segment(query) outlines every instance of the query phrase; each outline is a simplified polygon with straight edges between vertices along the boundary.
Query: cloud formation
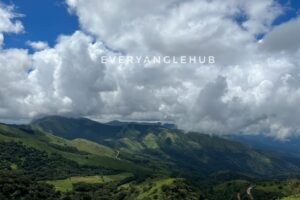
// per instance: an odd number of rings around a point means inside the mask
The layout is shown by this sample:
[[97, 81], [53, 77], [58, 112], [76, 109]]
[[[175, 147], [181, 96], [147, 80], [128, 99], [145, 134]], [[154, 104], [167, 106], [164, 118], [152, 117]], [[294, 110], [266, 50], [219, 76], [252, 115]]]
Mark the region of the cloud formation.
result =
[[[76, 116], [88, 116], [100, 119], [152, 120], [173, 121], [186, 130], [193, 130], [209, 133], [223, 134], [243, 132], [252, 133], [263, 133], [282, 138], [295, 134], [300, 134], [300, 109], [298, 105], [300, 98], [300, 50], [300, 40], [297, 36], [299, 18], [273, 28], [272, 23], [283, 10], [275, 1], [269, 0], [238, 1], [204, 0], [172, 0], [144, 2], [137, 0], [105, 0], [101, 1], [67, 0], [70, 11], [77, 15], [82, 29], [71, 35], [60, 36], [55, 46], [51, 48], [39, 48], [37, 52], [30, 54], [25, 50], [15, 49], [0, 50], [1, 85], [6, 85], [0, 89], [0, 118], [14, 119], [23, 118], [31, 118], [42, 115], [62, 114]], [[171, 64], [147, 66], [140, 64], [102, 64], [99, 58], [104, 55], [167, 55], [171, 56], [210, 55], [217, 57], [215, 65]], [[12, 10], [1, 6], [0, 14], [6, 23], [19, 27], [23, 26], [14, 20]], [[256, 37], [261, 34], [266, 35], [259, 43]], [[10, 28], [2, 29], [0, 24], [0, 32], [15, 30]], [[8, 11], [9, 15], [1, 14]]]
[[299, 17], [297, 18], [292, 20], [286, 23], [274, 28], [266, 37], [263, 42], [263, 44], [264, 48], [271, 52], [274, 51], [290, 51], [294, 52], [298, 50], [299, 50], [300, 42], [299, 38], [300, 32], [300, 19]]
[[32, 48], [37, 51], [47, 49], [49, 46], [47, 42], [39, 41], [27, 41], [26, 44]]
[[1, 2], [0, 3], [0, 48], [4, 40], [3, 32], [4, 33], [18, 33], [22, 31], [23, 30], [23, 26], [21, 22], [15, 18], [20, 16], [19, 15], [13, 12], [14, 7], [5, 5]]

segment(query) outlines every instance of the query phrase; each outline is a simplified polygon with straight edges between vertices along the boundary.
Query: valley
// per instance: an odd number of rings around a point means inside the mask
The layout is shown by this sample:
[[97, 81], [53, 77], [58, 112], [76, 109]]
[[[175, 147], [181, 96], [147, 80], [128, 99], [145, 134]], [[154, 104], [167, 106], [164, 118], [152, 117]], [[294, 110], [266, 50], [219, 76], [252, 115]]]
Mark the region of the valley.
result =
[[[130, 200], [169, 199], [201, 199], [205, 200], [242, 199], [256, 200], [273, 199], [295, 199], [300, 192], [300, 182], [298, 178], [300, 174], [300, 162], [296, 157], [292, 160], [279, 154], [253, 148], [239, 142], [219, 137], [196, 133], [185, 133], [177, 129], [166, 127], [162, 124], [124, 123], [110, 123], [104, 124], [82, 118], [77, 119], [53, 116], [40, 119], [26, 125], [0, 125], [0, 185], [5, 186], [0, 192], [4, 199], [13, 196], [11, 199], [40, 199], [40, 195], [45, 195], [44, 199], [126, 199]], [[43, 194], [33, 190], [40, 187]], [[10, 189], [5, 189], [7, 185]]]

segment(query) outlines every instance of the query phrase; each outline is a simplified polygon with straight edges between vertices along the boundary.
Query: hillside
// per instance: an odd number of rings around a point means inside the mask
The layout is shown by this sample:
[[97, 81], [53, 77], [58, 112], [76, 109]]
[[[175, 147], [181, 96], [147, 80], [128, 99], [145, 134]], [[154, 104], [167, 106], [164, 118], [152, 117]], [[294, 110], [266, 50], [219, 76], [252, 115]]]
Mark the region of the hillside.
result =
[[299, 157], [300, 159], [300, 151], [299, 147], [300, 143], [300, 138], [299, 136], [295, 136], [289, 137], [283, 140], [281, 140], [263, 135], [234, 135], [236, 136], [231, 136], [230, 139], [246, 144], [254, 148], [258, 148], [261, 149], [268, 151], [275, 152], [282, 155], [290, 156], [295, 157]]
[[[0, 187], [0, 199], [20, 199], [21, 195], [31, 200], [36, 199], [100, 199], [127, 200], [162, 199], [207, 199], [211, 200], [236, 199], [238, 195], [246, 200], [249, 196], [246, 190], [253, 186], [252, 193], [258, 200], [283, 198], [297, 195], [300, 191], [300, 182], [296, 180], [285, 180], [287, 176], [296, 178], [299, 171], [299, 165], [297, 159], [286, 159], [278, 155], [255, 150], [241, 143], [217, 137], [196, 133], [184, 133], [173, 128], [167, 128], [159, 123], [153, 124], [141, 123], [124, 123], [118, 122], [103, 124], [86, 119], [77, 119], [58, 117], [51, 117], [35, 121], [29, 125], [12, 125], [0, 124]], [[75, 135], [70, 131], [75, 131], [73, 126], [78, 128]]]
[[[110, 148], [95, 144], [91, 142], [86, 142], [83, 140], [68, 140], [63, 138], [57, 137], [39, 130], [34, 130], [29, 126], [12, 126], [8, 125], [0, 124], [0, 142], [9, 143], [7, 142], [20, 143], [25, 146], [49, 154], [53, 154], [58, 155], [64, 158], [75, 162], [81, 165], [87, 165], [97, 167], [105, 168], [118, 171], [118, 170], [139, 171], [139, 170], [144, 171], [144, 169], [138, 167], [127, 161], [122, 160], [118, 160], [114, 158], [114, 151]], [[89, 144], [93, 144], [92, 148], [96, 148], [98, 153], [92, 154], [94, 153], [87, 152], [93, 150], [86, 147], [91, 145]]]
[[188, 176], [197, 176], [204, 179], [206, 175], [214, 176], [220, 172], [239, 174], [252, 177], [263, 176], [284, 175], [286, 171], [297, 173], [299, 170], [300, 163], [298, 159], [287, 160], [275, 154], [258, 151], [241, 143], [217, 137], [196, 133], [184, 133], [179, 130], [166, 128], [159, 124], [119, 123], [109, 123], [105, 124], [96, 122], [88, 119], [77, 119], [58, 117], [53, 116], [40, 119], [31, 123], [31, 127], [48, 132], [60, 137], [65, 137], [69, 139], [76, 139], [80, 138], [96, 142], [101, 145], [119, 152], [121, 159], [130, 161], [134, 163], [158, 170], [168, 168], [172, 168], [175, 173], [179, 173]]
[[[16, 126], [0, 124], [0, 199], [28, 199], [32, 200], [45, 199], [86, 199], [89, 195], [93, 200], [101, 194], [101, 199], [144, 199], [144, 197], [150, 195], [154, 197], [159, 196], [177, 196], [177, 192], [167, 188], [162, 189], [162, 187], [169, 187], [177, 185], [184, 188], [191, 188], [186, 184], [184, 179], [169, 179], [167, 174], [158, 173], [155, 175], [152, 170], [135, 165], [129, 161], [116, 158], [116, 151], [108, 147], [83, 139], [68, 140], [43, 131], [31, 129], [31, 126]], [[184, 199], [191, 199], [190, 196], [198, 197], [198, 193], [189, 194], [186, 192], [180, 196]]]

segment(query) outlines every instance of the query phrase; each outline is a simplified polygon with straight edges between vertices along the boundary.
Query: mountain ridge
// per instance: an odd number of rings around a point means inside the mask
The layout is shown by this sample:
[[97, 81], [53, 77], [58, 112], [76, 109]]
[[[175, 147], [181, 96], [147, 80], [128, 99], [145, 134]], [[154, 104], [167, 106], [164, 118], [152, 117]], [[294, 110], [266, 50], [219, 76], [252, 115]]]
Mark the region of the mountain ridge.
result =
[[[26, 125], [10, 125], [0, 124], [0, 186], [4, 188], [8, 185], [12, 188], [29, 187], [40, 188], [37, 190], [29, 189], [20, 194], [31, 194], [49, 196], [56, 196], [55, 200], [65, 198], [80, 200], [87, 198], [94, 199], [102, 198], [118, 200], [155, 199], [205, 199], [214, 200], [233, 199], [239, 195], [242, 199], [247, 199], [247, 189], [255, 184], [251, 192], [255, 199], [274, 199], [297, 194], [300, 181], [296, 180], [285, 180], [289, 177], [299, 177], [300, 162], [296, 159], [287, 159], [279, 155], [253, 149], [239, 142], [218, 137], [193, 132], [189, 133], [155, 124], [122, 123], [117, 125], [103, 124], [86, 119], [76, 119], [61, 117], [52, 117], [39, 120]], [[0, 195], [15, 195], [14, 191], [8, 194], [0, 190]], [[83, 137], [96, 137], [97, 141], [88, 140]]]
[[117, 125], [104, 124], [84, 118], [47, 117], [30, 123], [32, 127], [69, 139], [75, 139], [80, 138], [90, 140], [121, 152], [120, 157], [135, 162], [139, 162], [142, 160], [155, 166], [155, 162], [160, 162], [163, 167], [171, 166], [180, 171], [186, 170], [200, 176], [204, 173], [212, 174], [219, 171], [230, 171], [238, 173], [258, 176], [259, 175], [265, 175], [270, 176], [288, 169], [295, 172], [299, 171], [299, 160], [292, 162], [285, 160], [281, 157], [268, 152], [258, 151], [239, 142], [218, 137], [193, 132], [188, 133], [175, 129], [170, 129], [165, 127], [158, 123], [157, 124], [123, 123]]

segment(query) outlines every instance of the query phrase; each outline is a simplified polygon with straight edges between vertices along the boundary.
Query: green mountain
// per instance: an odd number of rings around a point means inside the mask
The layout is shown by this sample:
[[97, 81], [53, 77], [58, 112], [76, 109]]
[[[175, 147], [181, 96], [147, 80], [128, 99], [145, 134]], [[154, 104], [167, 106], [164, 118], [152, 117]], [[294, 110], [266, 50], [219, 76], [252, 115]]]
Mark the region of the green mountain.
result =
[[288, 160], [276, 155], [255, 150], [238, 142], [198, 133], [185, 133], [179, 130], [166, 128], [160, 124], [120, 123], [109, 123], [105, 124], [96, 122], [85, 118], [75, 119], [52, 116], [37, 120], [32, 122], [31, 126], [37, 129], [54, 134], [57, 136], [72, 139], [76, 139], [80, 138], [96, 142], [118, 152], [121, 160], [126, 160], [136, 164], [157, 170], [168, 168], [173, 169], [173, 172], [200, 178], [210, 177], [226, 173], [242, 174], [248, 176], [270, 176], [283, 174], [287, 172], [299, 172], [300, 163], [298, 159]]
[[[186, 179], [178, 178], [170, 178], [169, 174], [164, 172], [163, 170], [154, 174], [152, 169], [137, 165], [129, 160], [118, 158], [118, 151], [106, 146], [84, 139], [78, 139], [70, 140], [24, 125], [20, 126], [0, 124], [0, 199], [26, 199], [30, 200], [41, 199], [99, 199], [97, 197], [101, 197], [100, 199], [143, 199], [147, 196], [152, 196], [156, 198], [166, 196], [175, 197], [183, 191], [174, 192], [173, 186], [184, 189], [192, 187], [187, 184]], [[199, 195], [196, 191], [190, 194], [185, 193], [182, 199], [189, 199]]]
[[279, 155], [256, 150], [237, 142], [217, 137], [196, 133], [184, 133], [170, 125], [145, 123], [113, 122], [105, 124], [82, 118], [77, 119], [60, 117], [47, 117], [34, 121], [28, 125], [12, 125], [0, 124], [0, 199], [91, 199], [124, 199], [128, 200], [163, 199], [208, 199], [212, 200], [231, 199], [251, 199], [247, 191], [250, 187], [256, 199], [277, 199], [297, 195], [300, 191], [300, 182], [296, 180], [287, 180], [287, 178], [296, 178], [300, 169], [300, 165], [297, 159], [286, 158]]

